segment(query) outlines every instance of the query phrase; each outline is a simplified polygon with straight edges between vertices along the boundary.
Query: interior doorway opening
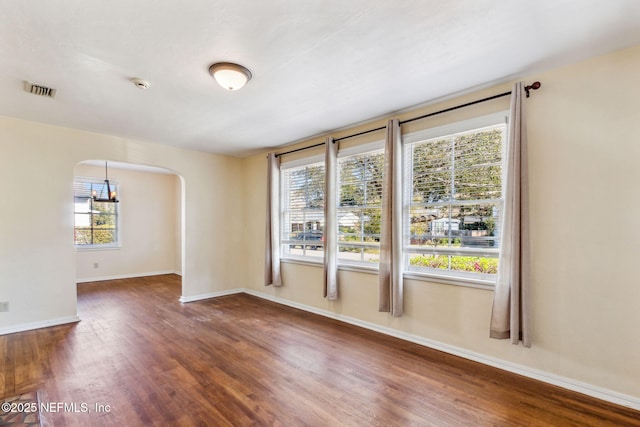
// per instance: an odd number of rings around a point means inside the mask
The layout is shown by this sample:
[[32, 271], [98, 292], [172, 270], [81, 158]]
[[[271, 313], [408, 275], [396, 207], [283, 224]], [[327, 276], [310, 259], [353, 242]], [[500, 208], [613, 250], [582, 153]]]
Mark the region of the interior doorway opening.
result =
[[[77, 164], [74, 169], [74, 243], [76, 250], [76, 282], [80, 283], [168, 274], [182, 275], [185, 255], [184, 246], [184, 178], [175, 172], [164, 168], [128, 163], [108, 161], [106, 170], [104, 160], [87, 160]], [[117, 192], [117, 203], [103, 200], [95, 195], [104, 183], [107, 172], [110, 187]]]

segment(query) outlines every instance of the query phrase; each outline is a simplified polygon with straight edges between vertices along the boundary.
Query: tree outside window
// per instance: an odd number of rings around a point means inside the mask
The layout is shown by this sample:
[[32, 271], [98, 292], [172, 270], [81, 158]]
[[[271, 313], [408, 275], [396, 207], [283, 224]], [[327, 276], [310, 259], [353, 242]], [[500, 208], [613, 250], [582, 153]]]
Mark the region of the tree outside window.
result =
[[450, 274], [466, 277], [493, 275], [497, 274], [500, 237], [498, 227], [502, 202], [502, 159], [505, 125], [501, 124], [421, 141], [409, 145], [408, 154], [411, 165], [411, 188], [408, 215], [408, 266], [410, 270]]
[[[100, 246], [114, 246], [118, 244], [118, 213], [119, 203], [103, 202], [97, 202], [93, 200], [92, 193], [95, 189], [99, 194], [104, 183], [99, 181], [94, 181], [86, 179], [75, 179], [74, 184], [74, 244], [79, 247]], [[112, 191], [119, 191], [118, 184], [111, 183]]]

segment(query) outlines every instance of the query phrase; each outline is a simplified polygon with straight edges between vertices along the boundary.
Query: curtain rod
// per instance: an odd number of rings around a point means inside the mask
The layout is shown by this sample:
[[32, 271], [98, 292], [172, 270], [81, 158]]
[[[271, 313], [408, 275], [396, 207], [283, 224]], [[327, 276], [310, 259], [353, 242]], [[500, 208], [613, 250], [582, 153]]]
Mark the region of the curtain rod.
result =
[[[400, 125], [411, 122], [430, 117], [452, 111], [499, 98], [510, 95], [513, 92], [509, 91], [484, 98], [437, 111], [401, 121], [400, 120]], [[383, 126], [334, 139], [333, 143], [343, 140], [386, 129], [386, 126]], [[317, 144], [277, 154], [276, 157], [324, 145], [325, 141]], [[525, 87], [526, 97], [530, 97], [530, 90], [538, 90], [541, 86], [541, 82], [537, 81]]]
[[276, 157], [301, 151], [313, 148], [320, 146], [325, 145], [325, 142], [321, 142], [313, 145], [300, 148], [288, 151], [281, 153], [276, 153], [275, 156]]

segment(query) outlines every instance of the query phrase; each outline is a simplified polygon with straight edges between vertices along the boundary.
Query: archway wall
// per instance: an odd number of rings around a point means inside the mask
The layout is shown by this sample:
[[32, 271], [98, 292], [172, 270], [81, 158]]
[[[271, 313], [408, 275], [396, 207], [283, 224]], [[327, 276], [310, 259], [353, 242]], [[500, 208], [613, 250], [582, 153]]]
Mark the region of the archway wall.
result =
[[87, 159], [100, 159], [159, 167], [171, 170], [182, 177], [182, 250], [183, 298], [242, 287], [242, 260], [236, 255], [242, 253], [241, 192], [242, 160], [230, 157], [160, 145], [4, 117], [0, 117], [0, 178], [3, 185], [0, 214], [0, 302], [9, 301], [9, 311], [0, 313], [0, 334], [71, 321], [77, 314], [76, 285], [76, 254], [73, 242], [73, 209], [72, 186], [76, 164]]

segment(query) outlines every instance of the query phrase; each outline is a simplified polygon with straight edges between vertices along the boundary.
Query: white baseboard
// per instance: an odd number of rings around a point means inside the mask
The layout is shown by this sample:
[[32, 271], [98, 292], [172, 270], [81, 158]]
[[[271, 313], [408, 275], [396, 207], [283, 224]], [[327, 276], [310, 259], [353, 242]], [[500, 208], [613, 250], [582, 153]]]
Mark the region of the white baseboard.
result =
[[165, 271], [160, 271], [140, 273], [125, 274], [108, 276], [100, 276], [88, 278], [76, 279], [76, 283], [83, 283], [100, 281], [104, 281], [122, 279], [152, 276], [170, 274], [174, 274], [181, 275], [181, 273], [174, 270], [163, 270]]
[[182, 296], [179, 298], [179, 302], [184, 303], [188, 303], [207, 299], [234, 294], [245, 292], [245, 290], [241, 288], [237, 288], [237, 289], [221, 291], [209, 293], [190, 296]]
[[250, 289], [243, 288], [231, 293], [243, 292], [258, 297], [295, 308], [330, 318], [378, 332], [441, 351], [470, 360], [511, 372], [593, 397], [640, 411], [640, 398], [628, 395], [561, 376], [514, 363], [443, 343], [375, 324], [314, 307], [290, 301]]
[[0, 328], [0, 335], [4, 335], [9, 334], [37, 329], [55, 326], [71, 323], [79, 322], [80, 318], [76, 315], [77, 316], [72, 316], [48, 320], [28, 323], [15, 325], [7, 327]]

